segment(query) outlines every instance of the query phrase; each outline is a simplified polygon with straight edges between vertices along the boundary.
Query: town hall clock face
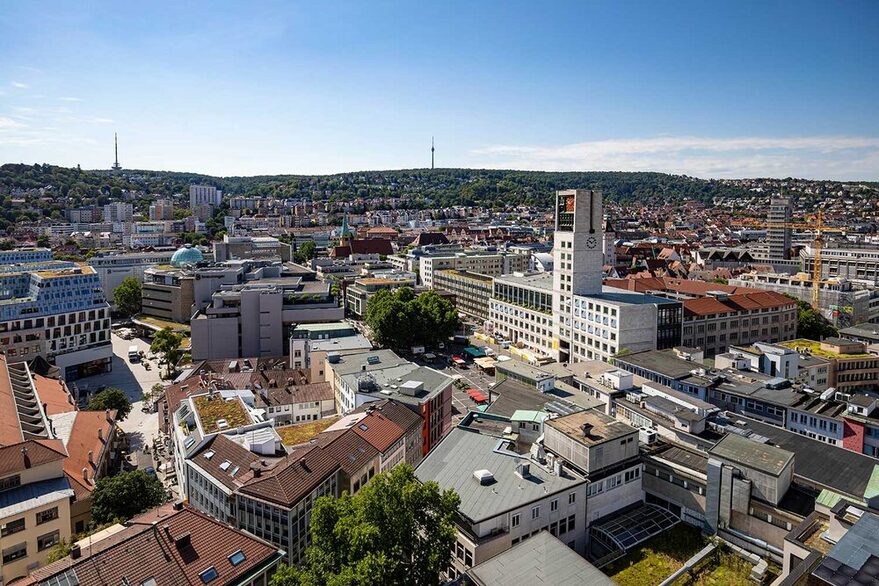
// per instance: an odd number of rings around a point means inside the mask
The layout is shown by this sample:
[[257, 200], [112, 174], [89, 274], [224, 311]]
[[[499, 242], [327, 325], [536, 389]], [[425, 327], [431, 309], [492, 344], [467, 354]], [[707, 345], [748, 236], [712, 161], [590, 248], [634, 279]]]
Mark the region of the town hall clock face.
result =
[[597, 245], [597, 241], [595, 237], [590, 236], [586, 241], [586, 246], [590, 249], [594, 249]]

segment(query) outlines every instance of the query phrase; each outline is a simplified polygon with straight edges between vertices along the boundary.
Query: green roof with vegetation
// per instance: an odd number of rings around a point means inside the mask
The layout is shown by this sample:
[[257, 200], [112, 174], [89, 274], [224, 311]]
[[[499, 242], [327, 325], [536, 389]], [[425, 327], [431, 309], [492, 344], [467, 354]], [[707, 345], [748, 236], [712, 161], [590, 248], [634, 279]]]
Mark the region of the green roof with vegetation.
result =
[[[215, 395], [203, 395], [194, 397], [193, 400], [202, 428], [206, 434], [214, 433], [228, 429], [234, 429], [252, 422], [240, 399], [236, 398], [227, 400], [218, 394]], [[225, 420], [226, 425], [221, 428], [218, 424], [219, 420]]]

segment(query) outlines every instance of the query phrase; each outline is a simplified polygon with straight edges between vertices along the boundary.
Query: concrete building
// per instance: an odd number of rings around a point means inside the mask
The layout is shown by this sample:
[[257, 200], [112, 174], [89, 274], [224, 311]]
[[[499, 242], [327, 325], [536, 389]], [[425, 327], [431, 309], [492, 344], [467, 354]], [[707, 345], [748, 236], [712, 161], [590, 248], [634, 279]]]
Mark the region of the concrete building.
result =
[[330, 322], [326, 323], [297, 324], [292, 331], [289, 346], [289, 364], [291, 368], [304, 369], [308, 372], [310, 382], [318, 382], [326, 380], [324, 370], [327, 357], [331, 354], [353, 354], [370, 351], [372, 347], [371, 342], [351, 325], [343, 322]]
[[552, 273], [541, 272], [529, 274], [518, 273], [494, 278], [492, 297], [489, 302], [489, 331], [496, 336], [501, 336], [512, 345], [528, 351], [532, 356], [534, 362], [541, 358], [548, 357], [553, 353], [552, 280]]
[[230, 260], [243, 260], [247, 259], [254, 260], [279, 259], [283, 262], [289, 262], [292, 257], [291, 246], [272, 237], [264, 236], [234, 236], [224, 235], [223, 240], [213, 243], [214, 261], [219, 262]]
[[463, 270], [488, 276], [498, 276], [527, 270], [530, 263], [529, 255], [512, 253], [472, 250], [449, 255], [423, 255], [418, 260], [418, 270], [421, 283], [428, 288], [435, 288], [433, 277], [437, 271], [452, 269]]
[[181, 269], [170, 266], [160, 266], [149, 267], [144, 272], [144, 280], [142, 286], [142, 314], [177, 323], [188, 323], [193, 312], [195, 276]]
[[0, 266], [23, 264], [38, 263], [52, 261], [53, 257], [51, 250], [47, 248], [21, 248], [12, 250], [0, 251]]
[[154, 201], [149, 208], [149, 221], [155, 221], [174, 220], [174, 208], [173, 201], [170, 199], [161, 198]]
[[768, 220], [767, 234], [768, 256], [771, 261], [790, 260], [792, 228], [778, 224], [787, 224], [791, 223], [792, 207], [792, 201], [790, 197], [778, 196], [771, 198]]
[[112, 348], [110, 342], [110, 308], [104, 297], [96, 271], [90, 267], [63, 261], [48, 261], [40, 263], [11, 265], [0, 268], [0, 290], [5, 291], [0, 303], [0, 347], [11, 361], [28, 361], [40, 356], [59, 367], [67, 380], [107, 371], [111, 368]]
[[[821, 255], [822, 261], [821, 268], [824, 279], [841, 278], [866, 281], [873, 284], [879, 284], [879, 248], [874, 244], [839, 244], [827, 241], [822, 248]], [[814, 245], [809, 243], [800, 252], [801, 270], [811, 275], [814, 270]]]
[[448, 292], [454, 295], [455, 306], [458, 311], [482, 323], [489, 319], [489, 301], [493, 292], [493, 278], [489, 276], [462, 270], [450, 269], [435, 272], [433, 276], [433, 284], [435, 289]]
[[418, 365], [403, 359], [390, 350], [377, 350], [358, 354], [329, 355], [326, 360], [325, 373], [326, 379], [332, 386], [339, 412], [347, 414], [365, 404], [388, 398], [396, 400], [420, 416], [423, 422], [423, 453], [427, 454], [448, 432], [451, 427], [452, 378], [436, 370]]
[[122, 202], [113, 202], [103, 206], [103, 221], [108, 223], [121, 222], [131, 222], [133, 217], [133, 204]]
[[[869, 322], [879, 319], [879, 293], [873, 286], [851, 281], [844, 278], [832, 278], [820, 282], [819, 299], [821, 314], [837, 327], [846, 327], [865, 322]], [[811, 275], [803, 272], [793, 274], [752, 272], [739, 275], [728, 281], [730, 285], [742, 287], [756, 287], [792, 296], [807, 303], [812, 303], [813, 283]]]
[[829, 338], [819, 342], [803, 339], [796, 339], [780, 344], [804, 355], [811, 355], [829, 361], [829, 366], [827, 386], [835, 388], [839, 392], [847, 393], [876, 391], [879, 386], [879, 355], [868, 349], [863, 342], [839, 338]]
[[189, 192], [190, 209], [194, 209], [199, 205], [206, 204], [215, 207], [219, 206], [222, 201], [222, 191], [213, 186], [195, 185], [190, 185]]
[[587, 532], [587, 480], [581, 475], [568, 467], [555, 469], [516, 451], [514, 442], [456, 427], [423, 461], [415, 471], [421, 481], [436, 481], [442, 489], [454, 489], [461, 498], [456, 526], [457, 534], [451, 566], [445, 577], [452, 579], [527, 540], [544, 530], [557, 537], [581, 555], [586, 552]]
[[5, 585], [18, 578], [24, 578], [33, 570], [47, 563], [51, 548], [63, 540], [69, 540], [71, 535], [70, 504], [74, 497], [74, 493], [63, 471], [63, 463], [66, 457], [61, 441], [28, 439], [23, 441], [0, 446], [0, 495], [0, 549], [2, 553], [0, 560], [0, 577]]
[[368, 303], [370, 298], [381, 290], [395, 290], [402, 287], [415, 288], [415, 279], [401, 274], [401, 277], [385, 278], [378, 278], [372, 277], [356, 278], [353, 283], [345, 287], [345, 302], [348, 315], [362, 320], [365, 316]]
[[105, 297], [112, 301], [115, 289], [127, 277], [132, 277], [142, 284], [144, 277], [144, 271], [154, 265], [169, 264], [175, 249], [170, 249], [161, 251], [118, 253], [98, 253], [88, 260], [88, 264], [94, 269], [97, 274]]

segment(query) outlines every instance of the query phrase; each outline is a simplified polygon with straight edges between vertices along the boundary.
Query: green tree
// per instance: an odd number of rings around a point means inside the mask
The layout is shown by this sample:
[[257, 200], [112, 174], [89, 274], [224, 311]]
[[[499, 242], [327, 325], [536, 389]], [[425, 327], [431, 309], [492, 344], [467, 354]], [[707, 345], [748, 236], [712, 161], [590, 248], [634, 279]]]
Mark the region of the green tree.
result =
[[155, 334], [150, 347], [151, 352], [163, 355], [163, 360], [167, 366], [168, 370], [168, 376], [170, 377], [174, 367], [180, 360], [183, 352], [181, 347], [184, 337], [182, 334], [172, 331], [170, 327], [166, 327]]
[[294, 258], [295, 262], [302, 264], [306, 263], [316, 257], [316, 244], [310, 240], [305, 242], [297, 248]]
[[142, 307], [142, 288], [140, 283], [135, 277], [125, 277], [114, 291], [114, 302], [119, 312], [126, 317], [130, 317], [140, 312]]
[[88, 403], [88, 410], [93, 411], [101, 411], [109, 409], [113, 409], [117, 412], [116, 417], [118, 421], [122, 421], [129, 415], [131, 408], [131, 402], [123, 391], [117, 388], [107, 388], [92, 396]]
[[47, 559], [48, 563], [51, 563], [67, 557], [70, 553], [73, 541], [72, 537], [70, 541], [62, 540], [55, 544], [49, 551]]
[[167, 495], [164, 487], [158, 478], [141, 470], [137, 470], [98, 479], [92, 494], [92, 516], [95, 523], [105, 523], [117, 520], [126, 520], [138, 514], [162, 504], [167, 500]]
[[453, 304], [432, 290], [416, 296], [413, 290], [406, 286], [393, 291], [383, 289], [371, 297], [367, 305], [365, 320], [372, 330], [377, 343], [394, 348], [406, 348], [412, 345], [421, 344], [431, 345], [450, 337], [461, 324]]
[[454, 304], [446, 298], [439, 295], [436, 291], [431, 290], [421, 294], [413, 301], [417, 309], [417, 314], [419, 322], [419, 331], [425, 343], [433, 345], [438, 342], [446, 340], [453, 335], [456, 330], [460, 328], [460, 320]]
[[48, 236], [46, 235], [40, 235], [36, 240], [36, 244], [38, 247], [49, 248], [50, 246], [50, 241]]
[[797, 299], [798, 316], [797, 329], [797, 337], [815, 340], [821, 340], [828, 337], [833, 337], [838, 335], [838, 330], [822, 315], [804, 301]]
[[440, 572], [449, 565], [455, 538], [454, 519], [460, 499], [453, 490], [442, 491], [435, 482], [422, 483], [418, 481], [411, 466], [404, 464], [376, 476], [359, 492], [353, 496], [346, 494], [340, 498], [324, 497], [317, 500], [312, 511], [309, 531], [313, 544], [307, 549], [305, 566], [301, 569], [282, 567], [272, 579], [271, 586], [370, 586], [376, 584], [426, 586], [440, 584]]

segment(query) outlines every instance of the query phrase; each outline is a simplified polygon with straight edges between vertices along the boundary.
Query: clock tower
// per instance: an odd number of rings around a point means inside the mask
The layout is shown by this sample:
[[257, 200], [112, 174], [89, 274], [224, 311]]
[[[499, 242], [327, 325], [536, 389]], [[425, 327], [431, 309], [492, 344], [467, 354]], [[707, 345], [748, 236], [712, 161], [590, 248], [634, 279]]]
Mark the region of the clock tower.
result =
[[555, 226], [553, 252], [553, 331], [554, 337], [553, 344], [558, 361], [567, 361], [572, 331], [572, 300], [574, 296], [595, 295], [602, 293], [604, 254], [604, 225], [602, 192], [590, 190], [565, 190], [556, 193]]

